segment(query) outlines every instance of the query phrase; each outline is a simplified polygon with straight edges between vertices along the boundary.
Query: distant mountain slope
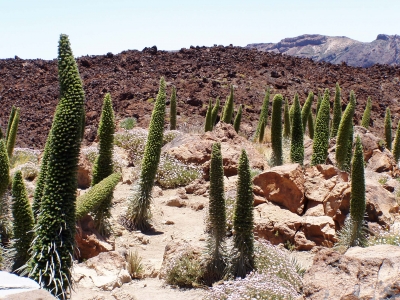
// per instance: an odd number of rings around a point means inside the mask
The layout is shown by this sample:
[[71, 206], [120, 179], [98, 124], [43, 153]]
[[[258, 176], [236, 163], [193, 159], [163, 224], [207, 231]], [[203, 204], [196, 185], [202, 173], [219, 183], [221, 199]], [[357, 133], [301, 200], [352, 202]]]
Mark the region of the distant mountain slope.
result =
[[259, 43], [246, 45], [246, 48], [255, 48], [262, 51], [273, 52], [301, 57], [310, 58], [316, 61], [324, 61], [336, 64], [344, 62], [351, 66], [362, 67], [368, 67], [374, 64], [400, 65], [400, 35], [391, 35], [379, 34], [376, 40], [367, 43], [361, 42], [345, 37], [336, 37], [314, 34], [306, 34], [293, 38], [286, 38], [277, 43]]

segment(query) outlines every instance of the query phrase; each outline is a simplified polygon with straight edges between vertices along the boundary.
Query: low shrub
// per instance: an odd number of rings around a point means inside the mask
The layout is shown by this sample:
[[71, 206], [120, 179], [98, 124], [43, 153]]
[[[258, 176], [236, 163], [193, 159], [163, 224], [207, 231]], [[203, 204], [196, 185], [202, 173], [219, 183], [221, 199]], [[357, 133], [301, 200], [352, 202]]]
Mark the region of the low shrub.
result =
[[163, 145], [164, 145], [170, 142], [180, 135], [182, 134], [177, 130], [166, 130], [163, 134]]
[[25, 164], [29, 162], [35, 164], [36, 166], [39, 162], [40, 151], [27, 148], [16, 148], [13, 150], [13, 154], [10, 160], [10, 167], [13, 168], [17, 167], [19, 165]]
[[369, 246], [386, 244], [391, 245], [400, 246], [400, 229], [389, 229], [391, 230], [386, 230], [382, 232], [377, 233], [373, 236], [369, 236], [368, 244]]
[[198, 257], [190, 250], [184, 251], [178, 255], [172, 260], [169, 263], [166, 268], [166, 282], [171, 285], [182, 287], [188, 287], [186, 288], [194, 287], [198, 285], [201, 279], [202, 275], [202, 269], [201, 264]]
[[148, 130], [137, 128], [132, 130], [128, 130], [124, 132], [119, 132], [114, 135], [114, 144], [122, 148], [128, 152], [130, 159], [134, 162], [140, 162], [143, 156], [148, 134]]
[[121, 120], [119, 124], [120, 128], [122, 128], [126, 130], [130, 130], [134, 128], [136, 126], [137, 120], [137, 119], [133, 117], [129, 117], [122, 120]]
[[175, 158], [167, 154], [163, 154], [160, 158], [155, 180], [161, 187], [166, 188], [173, 188], [187, 185], [193, 181], [201, 176], [201, 172], [198, 167], [193, 166], [185, 164], [181, 162]]
[[132, 279], [139, 279], [143, 277], [144, 268], [143, 267], [142, 263], [142, 259], [138, 254], [137, 250], [136, 249], [134, 253], [131, 249], [131, 251], [129, 251], [126, 258], [127, 266], [127, 270], [130, 275]]
[[91, 147], [86, 147], [81, 150], [81, 153], [85, 159], [91, 163], [93, 165], [96, 159], [99, 154], [99, 151], [97, 147], [95, 146], [89, 146]]
[[11, 174], [12, 178], [17, 171], [21, 171], [22, 175], [23, 178], [29, 181], [33, 181], [39, 174], [40, 169], [38, 165], [29, 161], [23, 164], [20, 164], [12, 170]]

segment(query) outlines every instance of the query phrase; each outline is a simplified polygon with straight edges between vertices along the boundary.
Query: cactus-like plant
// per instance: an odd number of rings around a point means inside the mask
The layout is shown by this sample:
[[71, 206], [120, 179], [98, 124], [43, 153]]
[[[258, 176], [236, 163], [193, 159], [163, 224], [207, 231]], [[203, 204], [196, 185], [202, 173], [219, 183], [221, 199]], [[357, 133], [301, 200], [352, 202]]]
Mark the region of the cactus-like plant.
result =
[[230, 95], [229, 95], [225, 104], [224, 109], [223, 115], [221, 121], [225, 123], [230, 124], [232, 120], [234, 107], [234, 94], [233, 87], [231, 84], [230, 91]]
[[130, 201], [126, 215], [122, 218], [123, 224], [130, 229], [147, 230], [151, 227], [149, 222], [151, 215], [150, 207], [151, 201], [151, 194], [158, 165], [160, 159], [161, 149], [163, 145], [163, 135], [165, 111], [165, 81], [163, 77], [160, 80], [160, 85], [159, 90], [151, 118], [147, 142], [145, 148], [138, 188], [129, 198]]
[[261, 128], [267, 126], [268, 122], [268, 115], [270, 99], [270, 90], [271, 89], [267, 88], [263, 102], [261, 110], [258, 124], [254, 138], [256, 140], [260, 140], [259, 135], [260, 137], [260, 134]]
[[7, 139], [7, 152], [9, 157], [11, 157], [12, 156], [15, 145], [18, 127], [20, 115], [20, 110], [21, 109], [17, 108], [8, 134]]
[[352, 163], [351, 174], [351, 189], [350, 210], [350, 214], [351, 218], [354, 224], [352, 239], [350, 246], [357, 246], [361, 245], [359, 241], [363, 239], [362, 235], [363, 231], [362, 229], [364, 217], [366, 209], [366, 194], [364, 168], [364, 157], [362, 145], [361, 140], [359, 136], [357, 136], [355, 146], [354, 154]]
[[298, 100], [298, 94], [296, 93], [294, 97], [292, 105], [290, 107], [289, 111], [290, 127], [291, 127], [293, 122], [294, 106], [294, 102], [296, 101], [296, 97]]
[[285, 99], [284, 114], [284, 126], [283, 135], [285, 138], [289, 138], [291, 134], [290, 128], [291, 128], [290, 118], [289, 113], [289, 108], [288, 101], [289, 100]]
[[0, 198], [4, 195], [8, 188], [8, 187], [10, 180], [10, 175], [9, 173], [10, 169], [9, 164], [9, 160], [6, 148], [4, 139], [0, 139]]
[[344, 112], [339, 125], [337, 133], [336, 148], [336, 159], [339, 169], [345, 170], [346, 161], [348, 161], [347, 156], [348, 158], [348, 152], [349, 142], [350, 139], [353, 139], [352, 135], [353, 129], [353, 118], [355, 110], [356, 102], [355, 98], [354, 91], [351, 91], [350, 96], [350, 100]]
[[400, 121], [399, 121], [396, 132], [396, 134], [393, 147], [393, 155], [396, 162], [397, 163], [399, 161], [400, 157]]
[[335, 137], [338, 133], [339, 126], [341, 122], [342, 116], [341, 96], [341, 89], [338, 83], [336, 83], [335, 98], [333, 108], [333, 115], [331, 131], [331, 138]]
[[212, 126], [213, 128], [212, 121], [212, 101], [210, 98], [207, 111], [206, 115], [205, 124], [205, 129], [204, 127], [205, 132], [212, 131]]
[[220, 102], [219, 97], [217, 97], [216, 102], [212, 110], [212, 126], [214, 127], [216, 124], [217, 119], [220, 105]]
[[8, 140], [9, 133], [14, 119], [17, 108], [13, 105], [11, 109], [11, 111], [9, 117], [6, 133], [6, 137], [5, 135], [6, 140]]
[[328, 89], [326, 89], [324, 94], [324, 98], [319, 109], [316, 121], [316, 125], [314, 137], [313, 142], [313, 152], [311, 160], [311, 165], [323, 164], [326, 160], [328, 152], [329, 140], [329, 132], [330, 110], [330, 94]]
[[176, 89], [177, 88], [173, 87], [170, 101], [170, 130], [176, 130], [177, 112], [177, 104], [176, 93]]
[[224, 177], [223, 162], [220, 143], [213, 143], [212, 148], [210, 167], [210, 177], [209, 200], [209, 223], [210, 231], [208, 241], [208, 256], [207, 269], [205, 273], [205, 281], [210, 284], [221, 279], [224, 275], [225, 265], [223, 257], [223, 251], [224, 253], [223, 245], [226, 233], [226, 221], [225, 200], [223, 178]]
[[314, 133], [315, 127], [314, 122], [314, 118], [312, 113], [309, 114], [308, 123], [308, 128], [309, 136], [312, 140], [314, 137]]
[[318, 93], [317, 105], [316, 110], [316, 115], [318, 115], [319, 110], [323, 100], [323, 95], [322, 97], [321, 93]]
[[8, 198], [6, 194], [10, 180], [9, 163], [6, 147], [4, 139], [0, 139], [0, 242], [9, 240], [12, 232], [12, 225], [10, 220], [9, 203]]
[[[114, 140], [114, 133], [115, 129], [114, 114], [111, 97], [109, 93], [107, 93], [104, 98], [98, 131], [99, 143], [99, 154], [94, 163], [92, 180], [91, 185], [94, 186], [113, 173], [113, 160], [112, 160]], [[109, 225], [108, 220], [111, 216], [112, 194], [93, 211], [95, 228], [102, 234], [107, 235], [109, 232]]]
[[369, 128], [370, 120], [371, 111], [372, 107], [372, 102], [371, 97], [368, 97], [367, 103], [364, 111], [361, 123], [361, 127], [362, 126], [367, 129]]
[[282, 104], [283, 98], [281, 94], [274, 95], [272, 112], [271, 127], [271, 133], [272, 155], [272, 161], [273, 165], [277, 166], [282, 165], [283, 161], [282, 140]]
[[236, 116], [234, 120], [234, 128], [237, 133], [238, 133], [240, 129], [240, 125], [242, 116], [242, 105], [239, 105], [239, 108]]
[[265, 131], [265, 121], [263, 121], [262, 126], [261, 126], [258, 138], [259, 139], [258, 141], [259, 143], [263, 143], [264, 139]]
[[389, 150], [391, 150], [392, 146], [392, 125], [390, 108], [388, 106], [386, 109], [384, 124], [385, 132], [385, 136], [386, 148]]
[[291, 129], [291, 139], [290, 158], [293, 163], [298, 163], [303, 166], [304, 156], [304, 136], [303, 132], [302, 113], [298, 97], [295, 97], [294, 108], [293, 121]]
[[35, 229], [36, 236], [32, 245], [32, 255], [28, 263], [29, 276], [38, 282], [43, 288], [48, 289], [54, 296], [64, 299], [69, 297], [72, 279], [71, 272], [75, 232], [75, 209], [78, 163], [82, 133], [82, 120], [85, 98], [84, 92], [77, 65], [73, 55], [67, 35], [61, 34], [59, 44], [58, 68], [61, 98], [56, 110], [51, 131], [50, 144], [48, 148], [50, 152], [47, 162], [46, 175], [37, 223]]
[[26, 263], [29, 258], [29, 248], [34, 237], [34, 233], [33, 229], [34, 225], [34, 220], [31, 206], [28, 199], [23, 180], [21, 171], [17, 171], [15, 174], [12, 185], [12, 201], [13, 229], [14, 237], [13, 248], [15, 251], [13, 269], [15, 271]]
[[103, 202], [109, 202], [109, 198], [112, 197], [114, 188], [117, 185], [121, 178], [121, 174], [117, 173], [114, 173], [105, 178], [93, 186], [92, 186], [90, 190], [81, 196], [78, 197], [76, 203], [76, 220], [78, 221], [82, 218], [89, 213], [97, 211], [99, 207], [103, 206]]
[[303, 135], [306, 130], [306, 127], [309, 116], [311, 113], [311, 109], [314, 98], [314, 95], [312, 91], [310, 91], [301, 111], [301, 115], [303, 130]]
[[234, 260], [235, 262], [234, 273], [234, 277], [240, 277], [244, 278], [246, 274], [254, 269], [254, 245], [253, 224], [254, 226], [253, 214], [254, 198], [252, 188], [252, 180], [248, 158], [245, 150], [243, 150], [239, 159], [238, 173], [237, 192], [233, 223], [234, 235], [233, 239], [234, 241], [234, 246], [238, 253]]

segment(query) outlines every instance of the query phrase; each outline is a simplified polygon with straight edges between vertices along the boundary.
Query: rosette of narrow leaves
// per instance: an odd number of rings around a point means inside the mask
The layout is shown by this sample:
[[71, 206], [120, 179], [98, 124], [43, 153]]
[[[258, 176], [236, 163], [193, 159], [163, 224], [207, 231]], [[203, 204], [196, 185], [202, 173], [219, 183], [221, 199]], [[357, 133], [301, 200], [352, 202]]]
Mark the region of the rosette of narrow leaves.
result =
[[366, 209], [365, 183], [364, 164], [364, 157], [362, 145], [361, 140], [359, 136], [357, 136], [351, 170], [351, 188], [350, 211], [350, 215], [352, 220], [355, 224], [354, 233], [355, 231], [353, 242], [352, 240], [351, 246], [357, 246], [357, 241], [362, 233], [362, 229], [364, 217]]
[[59, 44], [58, 68], [61, 98], [55, 113], [48, 146], [49, 155], [47, 160], [46, 175], [37, 223], [35, 230], [36, 235], [32, 247], [32, 255], [28, 263], [29, 276], [38, 282], [44, 288], [49, 290], [52, 294], [61, 299], [65, 299], [69, 297], [71, 286], [71, 272], [75, 230], [75, 208], [77, 181], [77, 174], [82, 128], [82, 120], [85, 96], [77, 65], [74, 58], [67, 35], [61, 34]]
[[205, 132], [212, 131], [212, 126], [213, 128], [212, 121], [212, 102], [210, 98], [207, 111], [206, 115], [205, 126]]
[[386, 111], [384, 124], [385, 130], [385, 134], [386, 148], [389, 150], [391, 150], [392, 146], [392, 129], [391, 114], [389, 106], [388, 108], [387, 106]]
[[284, 126], [283, 135], [285, 138], [289, 138], [291, 133], [290, 129], [291, 127], [289, 112], [289, 108], [288, 101], [289, 100], [285, 99], [284, 114]]
[[361, 123], [361, 127], [362, 126], [367, 129], [369, 128], [370, 120], [371, 111], [372, 107], [372, 101], [370, 97], [368, 97], [367, 103], [364, 111]]
[[272, 161], [273, 165], [277, 166], [282, 165], [283, 161], [282, 142], [282, 104], [283, 98], [281, 94], [274, 95], [272, 112], [271, 129], [271, 133], [272, 155]]
[[304, 139], [302, 119], [302, 113], [298, 97], [295, 97], [294, 108], [293, 121], [291, 131], [291, 141], [290, 158], [293, 163], [298, 163], [303, 166], [304, 156]]
[[[92, 181], [91, 185], [94, 186], [113, 173], [113, 161], [112, 157], [113, 153], [114, 137], [115, 126], [114, 119], [114, 113], [110, 94], [108, 92], [104, 99], [98, 132], [99, 142], [99, 154], [96, 159], [94, 164]], [[108, 234], [108, 223], [107, 219], [111, 216], [111, 207], [112, 193], [108, 198], [99, 205], [96, 210], [92, 211], [94, 216], [94, 223], [97, 230], [102, 234]]]
[[6, 135], [5, 137], [7, 141], [9, 134], [9, 133], [14, 119], [17, 108], [13, 105], [11, 109], [11, 112], [10, 112], [7, 128]]
[[210, 231], [208, 241], [208, 250], [207, 248], [208, 256], [207, 269], [204, 276], [206, 283], [211, 284], [221, 279], [224, 275], [225, 265], [223, 258], [223, 244], [226, 234], [226, 221], [225, 200], [223, 178], [224, 177], [223, 162], [220, 143], [213, 143], [212, 148], [210, 167], [210, 177], [209, 200], [209, 223]]
[[245, 150], [243, 150], [239, 159], [238, 172], [237, 192], [236, 203], [233, 222], [234, 236], [233, 238], [234, 242], [234, 246], [237, 252], [237, 254], [234, 260], [234, 277], [241, 277], [243, 278], [254, 269], [254, 245], [253, 224], [254, 226], [253, 214], [254, 198], [252, 188], [252, 180], [248, 158]]
[[173, 87], [170, 101], [170, 130], [176, 130], [176, 126], [177, 110], [176, 90], [176, 89], [177, 88]]
[[18, 127], [20, 115], [20, 110], [21, 109], [17, 108], [8, 134], [7, 139], [7, 152], [9, 157], [11, 157], [15, 146], [16, 138]]
[[165, 112], [165, 81], [163, 77], [160, 80], [160, 85], [159, 90], [153, 111], [150, 123], [148, 137], [145, 148], [138, 188], [129, 199], [130, 201], [126, 215], [123, 218], [124, 225], [130, 229], [146, 230], [150, 228], [150, 223], [149, 223], [151, 215], [150, 207], [151, 201], [151, 192], [153, 187], [158, 165], [160, 159], [161, 149], [163, 145], [163, 136]]
[[393, 151], [393, 155], [396, 162], [397, 163], [399, 161], [400, 157], [400, 120], [398, 124], [398, 125], [394, 142]]
[[89, 213], [96, 212], [98, 208], [102, 206], [104, 202], [108, 202], [110, 197], [112, 198], [114, 188], [118, 183], [121, 179], [121, 174], [115, 173], [110, 175], [93, 186], [92, 186], [90, 190], [81, 196], [77, 197], [76, 214], [76, 220], [78, 221]]
[[29, 249], [34, 236], [33, 228], [34, 226], [34, 220], [31, 206], [28, 199], [23, 180], [21, 171], [17, 171], [14, 177], [12, 187], [12, 212], [14, 220], [13, 223], [13, 229], [14, 237], [13, 248], [15, 251], [13, 269], [14, 271], [24, 265], [29, 260]]
[[230, 94], [228, 97], [224, 107], [224, 112], [222, 118], [222, 122], [229, 124], [231, 123], [233, 115], [234, 107], [234, 98], [233, 87], [231, 84], [230, 90]]
[[353, 91], [351, 91], [350, 96], [350, 100], [345, 110], [340, 122], [337, 135], [336, 146], [336, 159], [339, 169], [344, 170], [345, 168], [349, 150], [348, 147], [352, 147], [349, 143], [350, 139], [352, 143], [353, 122], [353, 118], [355, 110], [356, 101], [355, 100], [355, 96]]
[[331, 133], [331, 137], [335, 137], [338, 133], [339, 126], [341, 122], [342, 116], [341, 97], [341, 91], [340, 87], [338, 83], [336, 83], [335, 98], [333, 108], [333, 115]]
[[314, 122], [314, 118], [312, 113], [309, 114], [308, 123], [308, 128], [309, 136], [312, 140], [314, 137], [314, 133], [315, 127]]
[[239, 105], [239, 108], [236, 116], [234, 122], [234, 128], [237, 133], [238, 133], [240, 129], [240, 125], [242, 116], [242, 105]]
[[303, 134], [305, 132], [308, 119], [311, 112], [312, 103], [314, 99], [314, 95], [313, 92], [309, 92], [308, 96], [301, 110], [301, 114], [303, 130]]
[[329, 140], [329, 131], [330, 109], [330, 96], [329, 91], [327, 88], [325, 91], [324, 97], [317, 115], [315, 132], [313, 142], [313, 152], [311, 162], [312, 165], [323, 164], [326, 160], [328, 152]]
[[216, 124], [217, 119], [220, 105], [220, 102], [219, 97], [217, 97], [216, 102], [212, 110], [212, 126], [214, 127]]
[[[268, 115], [270, 99], [270, 90], [271, 89], [267, 88], [263, 102], [260, 114], [260, 116], [258, 124], [255, 135], [255, 140], [259, 139], [261, 128], [267, 126], [268, 122]], [[264, 126], [262, 126], [263, 124], [264, 121]]]

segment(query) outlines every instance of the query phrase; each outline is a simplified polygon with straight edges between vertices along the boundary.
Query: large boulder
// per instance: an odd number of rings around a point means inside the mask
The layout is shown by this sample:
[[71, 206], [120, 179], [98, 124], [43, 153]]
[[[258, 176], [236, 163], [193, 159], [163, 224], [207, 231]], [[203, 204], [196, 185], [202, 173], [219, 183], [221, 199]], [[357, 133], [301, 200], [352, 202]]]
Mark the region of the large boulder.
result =
[[163, 147], [162, 151], [172, 156], [185, 163], [191, 163], [202, 166], [206, 179], [208, 177], [212, 146], [213, 143], [220, 142], [225, 176], [233, 176], [237, 174], [237, 170], [239, 159], [242, 149], [245, 149], [249, 158], [251, 167], [263, 170], [268, 167], [262, 155], [256, 150], [251, 142], [242, 137], [237, 134], [232, 125], [219, 122], [216, 126], [213, 131], [202, 134], [190, 134], [179, 136]]
[[392, 154], [389, 150], [385, 149], [382, 151], [378, 149], [375, 149], [372, 154], [372, 156], [369, 160], [367, 166], [367, 168], [375, 172], [381, 173], [384, 172], [388, 172], [392, 170], [396, 165], [394, 158]]
[[256, 195], [264, 197], [267, 200], [282, 206], [294, 213], [301, 214], [304, 208], [304, 185], [305, 181], [302, 167], [298, 164], [289, 164], [287, 165], [277, 166], [254, 177], [253, 182], [253, 190]]
[[126, 263], [125, 258], [115, 251], [104, 252], [95, 257], [89, 259], [83, 263], [74, 265], [73, 279], [80, 287], [89, 288], [97, 288], [106, 291], [110, 291], [116, 288], [121, 287], [123, 283], [128, 283], [132, 280], [126, 268]]
[[288, 243], [296, 248], [296, 250], [309, 250], [316, 246], [327, 246], [331, 247], [336, 241], [335, 224], [332, 218], [327, 216], [298, 216], [298, 215], [271, 203], [265, 203], [255, 207], [255, 225], [254, 230], [256, 237], [268, 240], [273, 244]]
[[364, 154], [364, 159], [367, 163], [372, 156], [374, 151], [378, 149], [379, 149], [379, 143], [381, 139], [372, 134], [372, 133], [365, 128], [361, 126], [354, 126], [354, 132], [353, 136], [355, 137], [360, 136], [363, 148]]
[[328, 299], [332, 300], [355, 299], [396, 299], [400, 298], [400, 247], [389, 245], [378, 245], [373, 247], [363, 248], [357, 247], [351, 248], [343, 255], [330, 249], [323, 249], [315, 256], [313, 265], [306, 273], [303, 278], [303, 289], [305, 298], [311, 300]]

